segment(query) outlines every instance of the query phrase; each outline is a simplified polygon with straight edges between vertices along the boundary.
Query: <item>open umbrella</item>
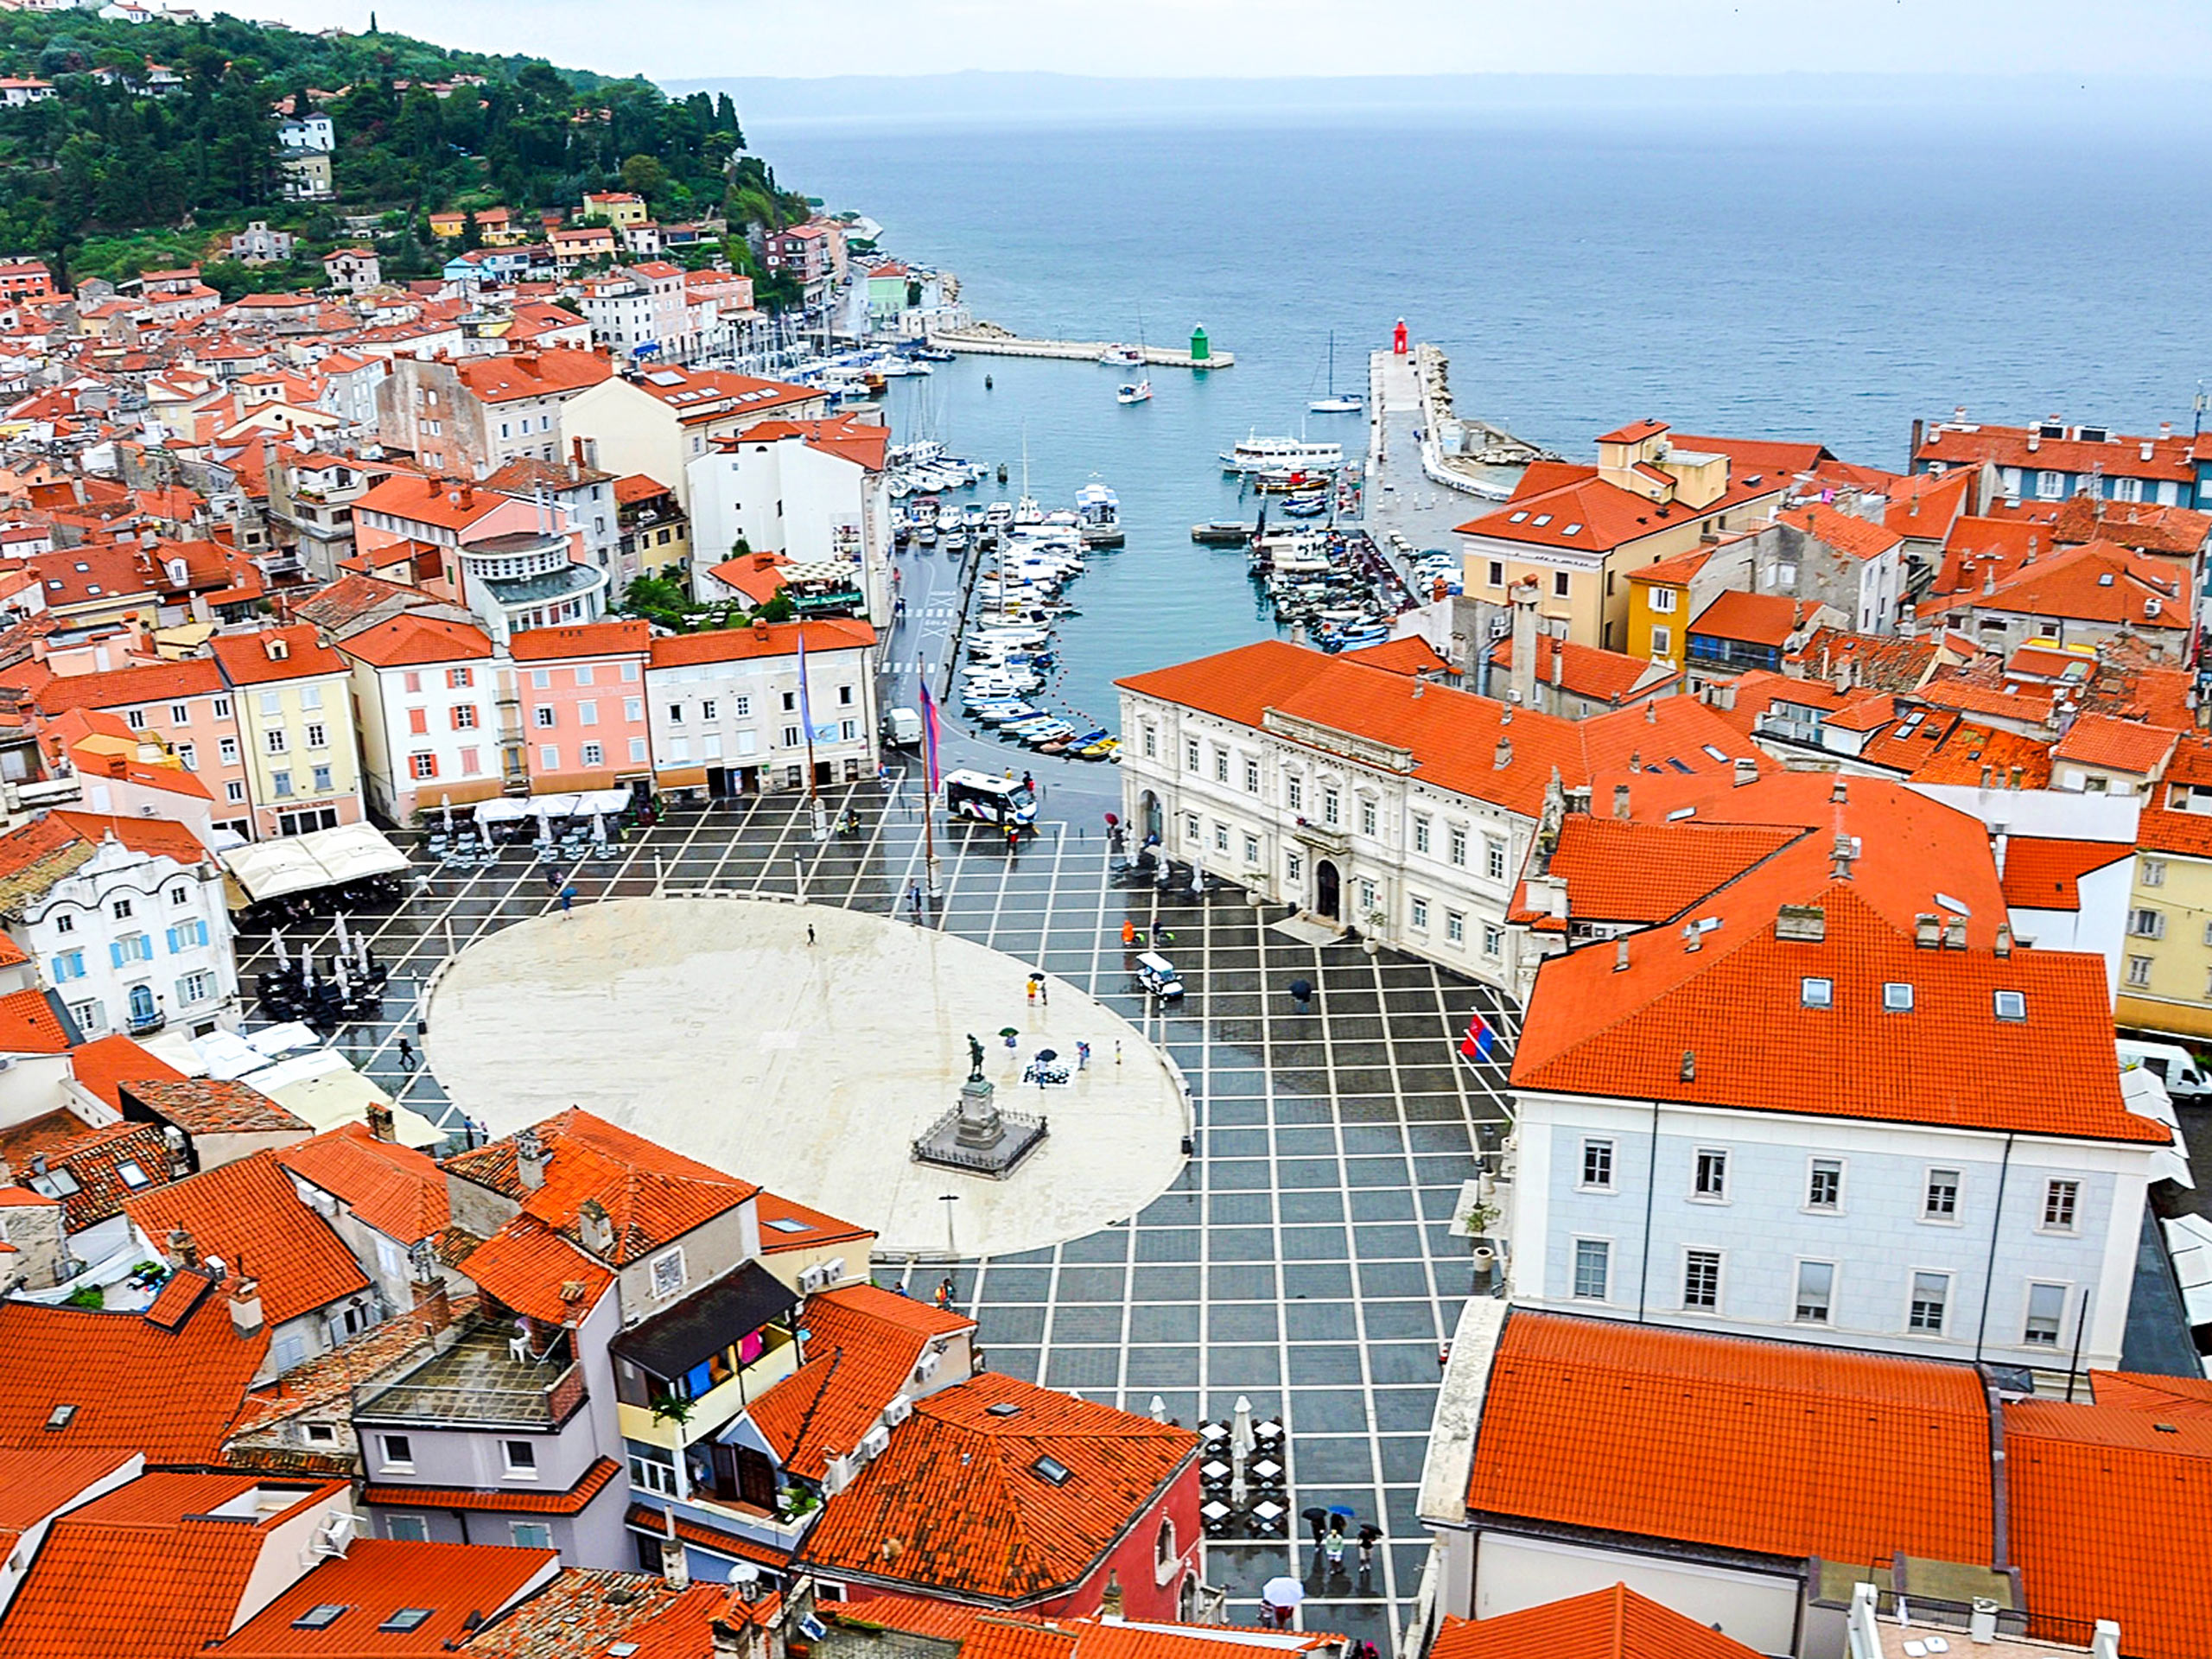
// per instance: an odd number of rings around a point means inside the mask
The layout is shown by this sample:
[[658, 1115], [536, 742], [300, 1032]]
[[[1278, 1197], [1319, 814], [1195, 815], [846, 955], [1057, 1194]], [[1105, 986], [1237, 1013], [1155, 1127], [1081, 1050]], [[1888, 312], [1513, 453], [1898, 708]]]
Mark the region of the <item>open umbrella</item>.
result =
[[535, 809], [538, 824], [537, 839], [540, 842], [550, 843], [552, 838], [551, 823], [552, 812], [549, 804], [541, 804]]
[[1049, 1064], [1058, 1058], [1057, 1051], [1047, 1048], [1038, 1051], [1034, 1058], [1039, 1064]]
[[1261, 1593], [1263, 1599], [1270, 1605], [1287, 1611], [1294, 1609], [1302, 1600], [1306, 1593], [1303, 1584], [1297, 1580], [1285, 1575], [1268, 1580], [1263, 1586]]
[[595, 810], [591, 817], [591, 838], [594, 844], [605, 845], [607, 838], [603, 815]]

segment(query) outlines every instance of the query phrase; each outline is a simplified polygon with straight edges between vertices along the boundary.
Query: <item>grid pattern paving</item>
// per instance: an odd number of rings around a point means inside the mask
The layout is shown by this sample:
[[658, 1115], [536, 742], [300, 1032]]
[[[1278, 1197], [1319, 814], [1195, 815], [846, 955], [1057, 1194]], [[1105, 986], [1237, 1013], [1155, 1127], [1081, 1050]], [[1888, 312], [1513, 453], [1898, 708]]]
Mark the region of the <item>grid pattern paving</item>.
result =
[[[1503, 1071], [1456, 1061], [1452, 1046], [1477, 1011], [1510, 1038], [1515, 1013], [1495, 992], [1396, 954], [1294, 942], [1234, 892], [1205, 899], [1115, 885], [1103, 838], [1057, 821], [1014, 855], [985, 830], [938, 830], [943, 893], [924, 918], [1075, 983], [1136, 1024], [1175, 1058], [1192, 1087], [1197, 1153], [1170, 1189], [1129, 1220], [1046, 1249], [961, 1261], [953, 1272], [957, 1303], [975, 1313], [992, 1368], [1142, 1413], [1156, 1395], [1180, 1422], [1227, 1419], [1240, 1395], [1287, 1429], [1292, 1537], [1210, 1544], [1207, 1579], [1230, 1590], [1232, 1618], [1254, 1620], [1259, 1585], [1286, 1570], [1306, 1579], [1301, 1623], [1389, 1645], [1415, 1587], [1426, 1543], [1413, 1510], [1444, 1342], [1473, 1285], [1469, 1247], [1447, 1225], [1459, 1190], [1503, 1128]], [[906, 894], [924, 877], [921, 822], [912, 795], [896, 782], [842, 786], [825, 798], [833, 816], [856, 806], [866, 822], [860, 837], [814, 842], [805, 801], [777, 797], [677, 811], [568, 874], [582, 902], [665, 892], [778, 895], [906, 915]], [[418, 861], [406, 900], [390, 914], [348, 917], [391, 972], [384, 1020], [348, 1027], [339, 1040], [381, 1085], [455, 1135], [468, 1128], [428, 1069], [403, 1070], [398, 1038], [414, 1033], [427, 981], [451, 950], [554, 906], [556, 887], [524, 845], [463, 871]], [[1372, 1574], [1326, 1575], [1295, 1517], [1306, 1508], [1334, 1504], [1384, 1529]], [[1158, 1012], [1132, 988], [1120, 935], [1125, 916], [1175, 961], [1190, 990], [1180, 1007]], [[1071, 786], [1046, 805], [1079, 819], [1102, 802]], [[1285, 987], [1302, 976], [1318, 988], [1311, 1013], [1298, 1013]], [[268, 965], [266, 938], [241, 939], [246, 973]], [[327, 921], [315, 940], [292, 929], [289, 946], [333, 950]], [[916, 1270], [918, 1293], [941, 1271], [932, 1263]]]

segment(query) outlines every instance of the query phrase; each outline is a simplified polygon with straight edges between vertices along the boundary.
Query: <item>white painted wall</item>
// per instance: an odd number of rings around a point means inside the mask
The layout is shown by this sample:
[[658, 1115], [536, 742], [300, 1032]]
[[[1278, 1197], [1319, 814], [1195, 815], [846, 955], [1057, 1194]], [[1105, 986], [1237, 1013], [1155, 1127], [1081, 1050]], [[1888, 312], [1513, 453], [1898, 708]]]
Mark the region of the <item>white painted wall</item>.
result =
[[1794, 1646], [1799, 1586], [1794, 1577], [1752, 1573], [1487, 1530], [1478, 1540], [1473, 1618], [1488, 1618], [1625, 1583], [1640, 1593], [1765, 1654], [1789, 1654]]

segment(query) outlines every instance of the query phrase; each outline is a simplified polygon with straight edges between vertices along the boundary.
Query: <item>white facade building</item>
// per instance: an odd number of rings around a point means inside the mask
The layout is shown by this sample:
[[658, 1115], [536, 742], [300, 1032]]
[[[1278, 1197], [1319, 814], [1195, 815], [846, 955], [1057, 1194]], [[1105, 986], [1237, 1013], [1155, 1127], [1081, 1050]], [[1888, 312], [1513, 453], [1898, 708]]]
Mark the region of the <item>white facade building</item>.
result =
[[850, 421], [775, 421], [725, 440], [689, 464], [696, 573], [702, 574], [730, 556], [741, 538], [753, 553], [779, 553], [795, 562], [851, 562], [861, 568], [871, 620], [881, 627], [890, 621], [890, 504], [885, 467], [887, 428]]
[[1607, 768], [1663, 765], [1676, 775], [1732, 772], [1737, 759], [1762, 766], [1745, 741], [1700, 702], [1676, 697], [1578, 722], [1508, 706], [1374, 664], [1400, 659], [1396, 645], [1336, 657], [1281, 642], [1266, 642], [1122, 681], [1122, 785], [1127, 818], [1140, 842], [1155, 836], [1171, 860], [1509, 990], [1516, 988], [1520, 957], [1535, 951], [1507, 920], [1554, 774], [1572, 786]]
[[[700, 788], [715, 796], [804, 788], [810, 759], [818, 786], [873, 776], [878, 764], [874, 629], [862, 620], [826, 619], [656, 639], [652, 642], [645, 683], [656, 784], [660, 789]], [[797, 649], [802, 628], [806, 644], [806, 694], [801, 699]]]
[[180, 825], [67, 814], [85, 856], [43, 892], [25, 899], [9, 931], [32, 957], [86, 1039], [111, 1033], [147, 1033], [174, 1021], [197, 1034], [237, 1025], [237, 971], [222, 871]]

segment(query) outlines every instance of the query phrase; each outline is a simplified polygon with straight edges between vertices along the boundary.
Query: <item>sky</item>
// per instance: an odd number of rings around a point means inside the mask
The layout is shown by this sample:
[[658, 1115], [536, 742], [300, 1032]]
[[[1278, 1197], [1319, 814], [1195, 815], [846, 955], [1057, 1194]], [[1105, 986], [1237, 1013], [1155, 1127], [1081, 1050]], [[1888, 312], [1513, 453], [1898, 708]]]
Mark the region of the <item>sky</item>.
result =
[[1132, 77], [1354, 75], [1483, 73], [1698, 75], [1777, 73], [2147, 74], [2212, 79], [2212, 6], [2204, 0], [1541, 0], [1540, 4], [1491, 5], [1482, 0], [219, 0], [222, 10], [308, 28], [363, 28], [373, 5], [381, 27], [470, 49], [532, 52], [568, 66], [661, 79], [934, 74], [968, 70], [1053, 72]]

